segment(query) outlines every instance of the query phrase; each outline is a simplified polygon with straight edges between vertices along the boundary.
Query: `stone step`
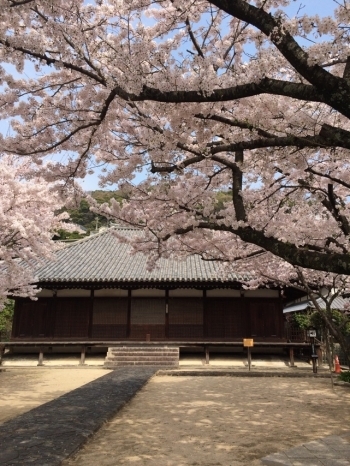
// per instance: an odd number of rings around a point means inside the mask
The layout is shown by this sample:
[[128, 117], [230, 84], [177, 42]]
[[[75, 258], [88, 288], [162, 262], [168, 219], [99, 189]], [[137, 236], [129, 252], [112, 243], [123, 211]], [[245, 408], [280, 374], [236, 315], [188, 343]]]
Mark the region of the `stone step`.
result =
[[106, 361], [103, 366], [108, 369], [109, 368], [119, 367], [126, 366], [178, 366], [178, 362], [172, 361], [168, 362], [160, 361], [142, 361], [144, 362], [133, 361], [135, 362], [127, 361], [110, 363]]
[[120, 352], [107, 353], [107, 357], [131, 356], [133, 356], [137, 357], [138, 355], [145, 356], [165, 356], [176, 357], [180, 354], [178, 353], [164, 351], [162, 352], [150, 352], [146, 351], [140, 352], [131, 351], [133, 352], [122, 351]]
[[170, 353], [155, 353], [142, 352], [137, 353], [133, 352], [130, 353], [125, 352], [121, 353], [115, 353], [107, 355], [108, 358], [122, 357], [126, 356], [137, 357], [141, 356], [156, 357], [165, 357], [178, 358], [178, 354]]
[[179, 347], [174, 347], [170, 348], [161, 346], [155, 347], [133, 346], [131, 347], [110, 347], [105, 360], [104, 367], [109, 368], [124, 366], [150, 365], [163, 366], [179, 366]]
[[147, 351], [152, 352], [163, 351], [167, 351], [176, 353], [180, 351], [178, 347], [153, 347], [144, 346], [140, 347], [108, 347], [108, 352], [130, 351]]
[[140, 356], [136, 357], [132, 356], [121, 356], [123, 357], [106, 358], [106, 361], [110, 362], [133, 361], [165, 361], [163, 362], [170, 361], [178, 361], [178, 358], [170, 357], [163, 357], [151, 356], [153, 357], [147, 356]]

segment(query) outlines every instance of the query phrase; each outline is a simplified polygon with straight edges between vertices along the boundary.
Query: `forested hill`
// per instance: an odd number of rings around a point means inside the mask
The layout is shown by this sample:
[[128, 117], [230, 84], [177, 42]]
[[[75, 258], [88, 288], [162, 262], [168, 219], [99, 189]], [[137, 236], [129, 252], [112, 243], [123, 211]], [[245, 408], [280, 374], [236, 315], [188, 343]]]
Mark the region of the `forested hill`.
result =
[[[55, 239], [77, 239], [84, 236], [92, 231], [99, 229], [101, 227], [108, 225], [108, 221], [105, 216], [98, 215], [90, 210], [89, 203], [85, 200], [81, 200], [79, 207], [72, 209], [64, 209], [70, 214], [70, 223], [76, 224], [87, 230], [84, 234], [73, 233], [69, 233], [63, 230], [59, 230], [59, 235], [55, 236]], [[100, 204], [110, 201], [111, 198], [116, 198], [120, 203], [125, 197], [118, 191], [111, 191], [98, 190], [88, 193]]]
[[[56, 235], [54, 239], [60, 240], [69, 239], [78, 239], [90, 234], [90, 231], [95, 231], [102, 227], [107, 226], [109, 221], [106, 217], [97, 214], [91, 211], [88, 203], [86, 200], [82, 200], [78, 208], [72, 209], [64, 209], [70, 214], [70, 223], [76, 224], [86, 229], [86, 233], [80, 234], [76, 232], [70, 233], [64, 230], [60, 230], [58, 235]], [[89, 193], [99, 204], [109, 202], [111, 198], [114, 198], [120, 202], [127, 198], [118, 191], [111, 191], [97, 190]], [[218, 210], [222, 209], [225, 202], [229, 201], [232, 197], [231, 191], [217, 192], [217, 202], [216, 209]]]

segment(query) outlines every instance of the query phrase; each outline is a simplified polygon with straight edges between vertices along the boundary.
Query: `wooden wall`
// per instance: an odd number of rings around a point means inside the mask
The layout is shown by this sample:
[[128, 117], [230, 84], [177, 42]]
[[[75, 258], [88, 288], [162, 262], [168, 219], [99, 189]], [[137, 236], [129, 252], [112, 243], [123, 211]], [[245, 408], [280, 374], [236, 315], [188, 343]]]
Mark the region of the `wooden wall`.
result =
[[252, 337], [256, 339], [271, 340], [283, 338], [283, 317], [280, 297], [247, 297], [234, 295], [233, 297], [219, 297], [220, 293], [209, 295], [205, 292], [184, 297], [165, 291], [160, 295], [141, 296], [138, 292], [135, 297], [131, 291], [125, 293], [121, 296], [106, 297], [94, 295], [93, 290], [89, 297], [41, 297], [36, 301], [21, 299], [16, 300], [13, 334], [13, 339], [29, 340], [34, 339], [79, 340], [134, 340], [145, 341], [148, 334], [152, 340], [227, 340], [235, 340]]

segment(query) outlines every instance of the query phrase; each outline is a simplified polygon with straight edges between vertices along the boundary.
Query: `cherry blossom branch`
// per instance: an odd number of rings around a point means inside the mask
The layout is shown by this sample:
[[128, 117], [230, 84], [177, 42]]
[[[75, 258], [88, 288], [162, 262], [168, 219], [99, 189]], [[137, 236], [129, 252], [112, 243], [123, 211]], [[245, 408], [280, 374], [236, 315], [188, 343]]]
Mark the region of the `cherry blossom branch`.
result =
[[343, 180], [338, 177], [333, 176], [327, 173], [323, 173], [316, 170], [312, 167], [308, 167], [305, 171], [321, 177], [328, 179], [345, 187], [349, 189], [350, 189], [350, 183], [348, 183], [344, 180]]
[[[266, 93], [274, 95], [289, 97], [300, 100], [327, 103], [328, 99], [316, 90], [313, 86], [268, 78], [263, 78], [257, 83], [251, 83], [234, 86], [229, 88], [215, 89], [209, 94], [197, 90], [191, 91], [164, 91], [144, 85], [142, 91], [138, 94], [128, 92], [118, 85], [114, 87], [111, 96], [115, 97], [117, 96], [127, 101], [144, 101], [148, 100], [169, 103], [209, 102], [226, 101], [236, 100], [241, 98], [250, 97]], [[77, 72], [95, 81], [104, 86], [108, 86], [106, 79], [89, 70], [63, 60], [56, 59], [50, 56], [13, 44], [7, 39], [0, 39], [0, 43], [6, 47], [20, 52], [24, 54], [44, 62], [48, 65], [57, 65]]]
[[[196, 157], [184, 160], [179, 164], [166, 167], [158, 167], [153, 164], [151, 173], [162, 172], [172, 173], [180, 168], [184, 168], [195, 163], [201, 162], [206, 156], [210, 156], [211, 159], [219, 162], [230, 168], [236, 168], [235, 164], [225, 159], [219, 157], [215, 154], [223, 153], [274, 147], [292, 147], [305, 148], [334, 147], [334, 143], [321, 137], [317, 136], [295, 137], [297, 136], [276, 137], [272, 137], [227, 144], [214, 143], [214, 144], [208, 144], [208, 150], [207, 154], [201, 156], [200, 152], [188, 147], [184, 144], [178, 143], [177, 146], [181, 149], [193, 153]], [[347, 131], [347, 138], [341, 141], [337, 140], [340, 147], [350, 149], [350, 133]], [[317, 174], [313, 169], [310, 168], [305, 171], [311, 171]]]
[[[0, 39], [0, 44], [1, 44], [10, 49], [23, 53], [23, 54], [36, 59], [43, 62], [49, 66], [52, 65], [61, 66], [65, 68], [79, 73], [86, 76], [103, 85], [106, 86], [106, 81], [102, 78], [96, 74], [86, 69], [71, 63], [50, 57], [45, 54], [33, 51], [23, 47], [14, 45], [7, 39]], [[121, 89], [121, 95], [123, 92]], [[125, 99], [127, 100], [128, 95]]]
[[[209, 222], [201, 222], [195, 226], [191, 226], [174, 230], [174, 234], [178, 235], [182, 235], [192, 231], [197, 228], [202, 229], [206, 229], [214, 231], [223, 231], [230, 232], [238, 236], [242, 240], [248, 243], [254, 244], [259, 247], [283, 259], [287, 262], [295, 266], [317, 270], [326, 271], [330, 270], [334, 273], [350, 275], [350, 255], [332, 252], [327, 254], [322, 252], [312, 251], [307, 248], [302, 248], [290, 243], [281, 241], [273, 237], [268, 237], [261, 231], [256, 230], [249, 226], [234, 228], [230, 226], [214, 224]], [[161, 239], [165, 241], [171, 237], [171, 235], [167, 235]]]
[[9, 153], [24, 155], [28, 156], [30, 155], [34, 155], [49, 152], [58, 147], [69, 140], [77, 133], [85, 129], [98, 125], [100, 122], [98, 119], [97, 121], [88, 123], [84, 125], [82, 125], [72, 131], [66, 136], [58, 141], [50, 145], [46, 148], [42, 147], [34, 150], [26, 151], [22, 149], [22, 150], [16, 149], [18, 150], [12, 150], [8, 148], [5, 150]]
[[255, 125], [249, 123], [245, 121], [241, 121], [237, 119], [231, 119], [218, 115], [214, 115], [210, 114], [206, 115], [202, 114], [195, 114], [194, 116], [199, 119], [210, 120], [220, 122], [229, 126], [236, 127], [243, 129], [247, 129], [251, 131], [256, 131], [258, 135], [268, 138], [272, 138], [276, 137], [275, 135], [255, 126]]
[[204, 58], [204, 55], [194, 35], [188, 18], [186, 18], [185, 23], [187, 27], [188, 32], [192, 42], [198, 54], [201, 58]]
[[233, 262], [237, 262], [253, 258], [267, 254], [265, 250], [263, 249], [257, 249], [259, 250], [253, 252], [246, 255], [235, 256], [235, 257], [229, 259], [223, 258], [214, 257], [212, 258], [206, 258], [202, 253], [200, 258], [204, 261], [211, 262], [228, 262], [232, 263]]
[[[149, 87], [145, 85], [139, 94], [131, 94], [127, 95], [128, 99], [136, 101], [147, 100], [170, 103], [184, 103], [195, 102], [199, 103], [210, 102], [220, 102], [229, 101], [265, 94], [278, 95], [306, 101], [319, 102], [327, 103], [327, 98], [317, 91], [314, 87], [310, 85], [274, 79], [265, 77], [260, 80], [256, 83], [243, 84], [227, 88], [215, 89], [210, 93], [206, 93], [200, 90], [190, 91], [162, 91], [158, 89]], [[122, 98], [122, 92], [116, 86], [116, 92]]]

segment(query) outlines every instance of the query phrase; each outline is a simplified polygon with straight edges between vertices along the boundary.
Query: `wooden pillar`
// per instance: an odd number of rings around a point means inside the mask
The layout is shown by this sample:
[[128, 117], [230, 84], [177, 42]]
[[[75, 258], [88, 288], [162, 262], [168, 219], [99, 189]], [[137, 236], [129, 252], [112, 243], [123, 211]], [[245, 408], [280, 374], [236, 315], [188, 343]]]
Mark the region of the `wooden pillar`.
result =
[[40, 348], [39, 351], [38, 363], [37, 366], [41, 366], [45, 365], [43, 363], [44, 352], [43, 348]]
[[14, 337], [20, 336], [19, 335], [20, 315], [22, 307], [23, 300], [17, 298], [16, 300], [15, 298], [14, 313], [13, 322], [12, 327], [11, 338], [16, 338]]
[[88, 325], [88, 337], [89, 339], [92, 338], [93, 322], [93, 317], [94, 299], [94, 289], [91, 289], [90, 292], [89, 308]]
[[278, 337], [282, 339], [285, 335], [285, 328], [283, 310], [283, 301], [281, 291], [279, 288], [279, 316], [280, 316], [279, 320], [280, 324], [279, 329], [279, 333]]
[[247, 348], [247, 353], [248, 367], [249, 372], [251, 369], [251, 348], [249, 345]]
[[0, 366], [2, 365], [2, 361], [5, 350], [5, 345], [0, 343]]
[[290, 367], [294, 367], [295, 366], [294, 361], [294, 348], [292, 347], [289, 348], [290, 363]]
[[169, 291], [167, 288], [165, 291], [165, 336], [168, 340], [169, 336]]
[[205, 352], [205, 364], [208, 365], [209, 365], [209, 346], [205, 346], [204, 348]]
[[86, 346], [82, 346], [81, 349], [81, 356], [80, 360], [79, 365], [85, 365], [86, 348]]
[[318, 357], [318, 365], [320, 368], [323, 364], [323, 358], [322, 349], [319, 345], [316, 349], [316, 353]]
[[49, 319], [49, 328], [48, 332], [50, 337], [54, 339], [55, 331], [56, 314], [57, 310], [57, 290], [53, 290], [53, 294], [51, 304], [51, 315]]
[[240, 289], [240, 306], [242, 310], [243, 322], [242, 328], [244, 333], [241, 337], [244, 338], [251, 335], [250, 322], [249, 310], [247, 304], [247, 299], [245, 299], [244, 294], [244, 290]]
[[202, 295], [203, 303], [203, 336], [205, 339], [208, 335], [208, 320], [207, 313], [208, 315], [207, 306], [207, 290], [205, 289], [203, 289], [203, 297]]
[[132, 291], [130, 288], [128, 291], [128, 296], [127, 315], [127, 338], [130, 338], [131, 332], [131, 313], [132, 295]]

